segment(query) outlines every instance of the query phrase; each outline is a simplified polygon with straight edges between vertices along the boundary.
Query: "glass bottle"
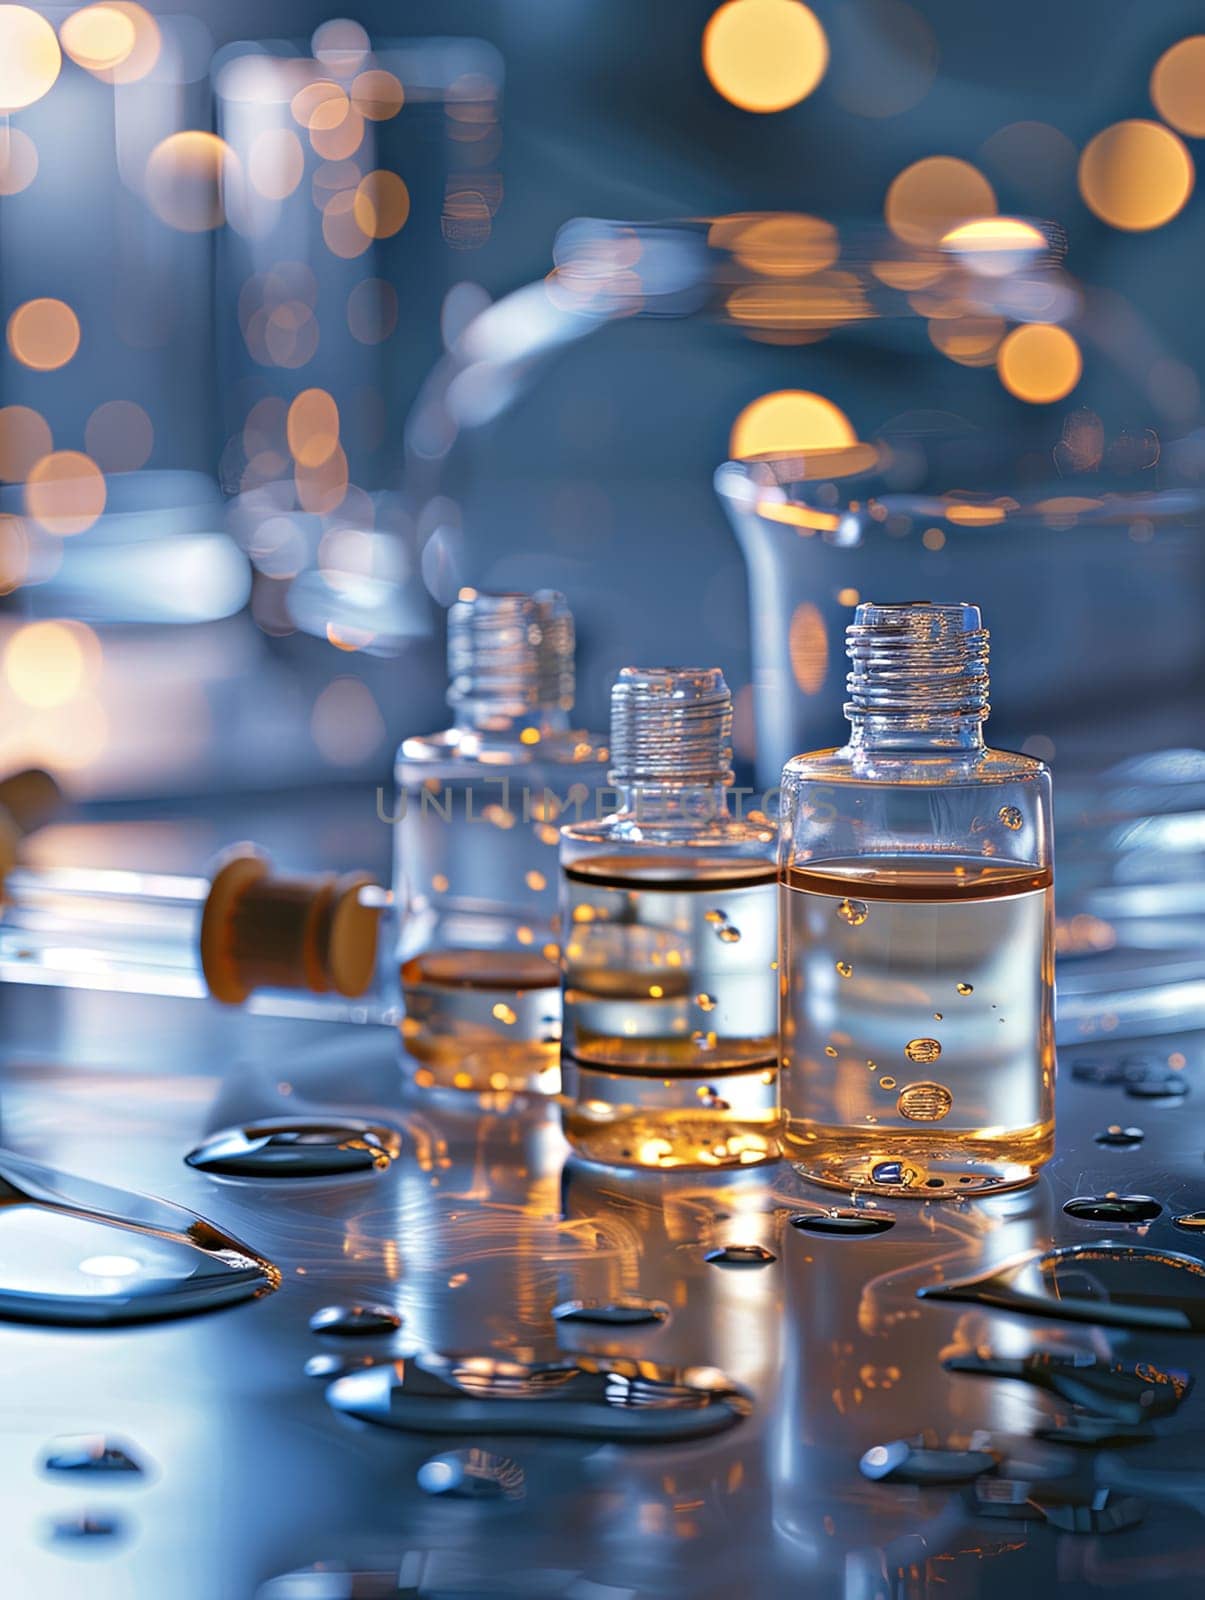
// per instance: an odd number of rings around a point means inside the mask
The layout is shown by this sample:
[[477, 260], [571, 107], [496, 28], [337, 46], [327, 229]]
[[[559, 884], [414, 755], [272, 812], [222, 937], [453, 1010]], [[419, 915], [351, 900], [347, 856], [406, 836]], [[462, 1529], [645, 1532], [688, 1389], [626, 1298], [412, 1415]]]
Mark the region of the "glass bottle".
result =
[[988, 634], [972, 604], [860, 604], [847, 632], [850, 739], [846, 746], [795, 757], [783, 772], [780, 856], [782, 1083], [786, 1153], [804, 1175], [835, 1187], [934, 1197], [1013, 1187], [1028, 1182], [1053, 1151], [1053, 890], [1050, 774], [1036, 758], [985, 748], [981, 726], [988, 713]]
[[568, 716], [574, 701], [574, 626], [563, 596], [551, 591], [494, 594], [465, 589], [448, 613], [448, 701], [455, 715], [450, 729], [402, 742], [395, 769], [399, 795], [395, 832], [394, 885], [405, 1018], [401, 1030], [419, 1082], [473, 1090], [559, 1089], [560, 1015], [556, 844], [565, 809], [580, 817], [604, 784], [607, 752], [595, 735], [570, 729]]
[[594, 1161], [653, 1167], [740, 1165], [777, 1155], [777, 917], [773, 828], [762, 815], [744, 819], [729, 814], [732, 700], [720, 669], [624, 668], [612, 690], [612, 770], [620, 808], [600, 821], [571, 824], [562, 829], [565, 1012], [563, 1125], [568, 1141]]

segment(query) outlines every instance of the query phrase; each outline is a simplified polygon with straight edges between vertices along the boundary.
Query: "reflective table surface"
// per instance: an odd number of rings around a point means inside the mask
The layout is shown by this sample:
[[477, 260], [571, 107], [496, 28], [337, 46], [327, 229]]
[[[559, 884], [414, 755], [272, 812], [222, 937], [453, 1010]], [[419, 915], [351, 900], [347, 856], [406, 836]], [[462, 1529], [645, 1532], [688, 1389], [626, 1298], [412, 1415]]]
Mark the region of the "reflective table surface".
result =
[[[1198, 1238], [1179, 1218], [1205, 1207], [1203, 1019], [1194, 1012], [1200, 942], [1143, 950], [1136, 926], [1095, 957], [1069, 956], [1060, 1056], [1058, 1154], [1035, 1187], [978, 1201], [870, 1201], [811, 1188], [783, 1163], [728, 1173], [626, 1173], [567, 1160], [553, 1104], [425, 1093], [406, 1086], [396, 1034], [384, 1029], [237, 1016], [199, 1002], [6, 987], [0, 1101], [3, 1147], [16, 1158], [185, 1208], [276, 1269], [267, 1292], [201, 1315], [107, 1327], [0, 1322], [5, 1447], [0, 1460], [6, 1595], [290, 1600], [372, 1596], [477, 1597], [809, 1596], [872, 1600], [1052, 1593], [1194, 1594], [1205, 1578], [1199, 1333], [1175, 1326], [1177, 1305], [1196, 1306]], [[367, 1158], [319, 1176], [235, 1176], [184, 1161], [210, 1135], [266, 1119], [346, 1119], [384, 1133]], [[1122, 839], [1160, 807], [1145, 791], [1106, 815], [1089, 794], [1066, 849], [1069, 906], [1104, 923], [1099, 897], [1127, 888]], [[195, 870], [211, 842], [183, 824], [156, 835], [101, 823], [45, 839], [44, 857], [107, 864], [157, 838], [155, 866]], [[958, 1301], [917, 1295], [1021, 1256], [1043, 1299], [1019, 1311], [1000, 1290]], [[571, 1376], [597, 1384], [611, 1397], [576, 1406], [548, 1399]], [[1189, 882], [1197, 859], [1144, 861], [1156, 883]], [[0, 1288], [24, 1268], [7, 1244], [0, 1210]], [[1092, 1246], [1045, 1275], [1032, 1260], [1074, 1244]], [[1191, 835], [1196, 792], [1181, 785], [1173, 809]], [[68, 1268], [119, 1272], [108, 1249]], [[329, 824], [327, 859], [353, 837]], [[379, 1309], [342, 1320], [330, 1306]], [[1175, 973], [1153, 989], [1142, 973]]]

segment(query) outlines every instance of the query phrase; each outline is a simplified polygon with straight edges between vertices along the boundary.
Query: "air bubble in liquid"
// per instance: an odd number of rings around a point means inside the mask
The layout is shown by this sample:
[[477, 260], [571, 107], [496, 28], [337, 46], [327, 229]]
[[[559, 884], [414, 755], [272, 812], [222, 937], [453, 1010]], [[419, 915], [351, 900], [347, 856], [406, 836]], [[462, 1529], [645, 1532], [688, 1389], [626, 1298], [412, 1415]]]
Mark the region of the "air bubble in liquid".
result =
[[937, 1060], [942, 1052], [942, 1046], [938, 1040], [928, 1037], [921, 1037], [910, 1040], [905, 1047], [905, 1053], [909, 1060], [919, 1063], [927, 1064]]
[[840, 977], [847, 979], [853, 976], [853, 968], [850, 963], [843, 961], [836, 962], [836, 971]]
[[1022, 828], [1024, 819], [1019, 809], [1013, 806], [1002, 806], [997, 813], [1000, 822], [1011, 831], [1018, 831]]
[[953, 1103], [952, 1092], [945, 1086], [935, 1082], [920, 1082], [906, 1086], [901, 1092], [897, 1101], [897, 1110], [900, 1115], [914, 1121], [932, 1122], [941, 1120], [948, 1115]]
[[961, 997], [970, 996], [973, 992], [973, 985], [965, 982], [960, 982], [956, 986], [957, 992]]
[[867, 905], [859, 900], [843, 899], [837, 907], [836, 913], [839, 918], [851, 926], [860, 926], [866, 921], [869, 913]]
[[884, 1075], [878, 1081], [878, 1086], [884, 1090], [890, 1090], [895, 1088], [897, 1080], [893, 1077], [888, 1075]]
[[729, 943], [735, 943], [740, 941], [741, 935], [740, 930], [731, 924], [725, 924], [717, 930], [718, 936], [722, 942]]

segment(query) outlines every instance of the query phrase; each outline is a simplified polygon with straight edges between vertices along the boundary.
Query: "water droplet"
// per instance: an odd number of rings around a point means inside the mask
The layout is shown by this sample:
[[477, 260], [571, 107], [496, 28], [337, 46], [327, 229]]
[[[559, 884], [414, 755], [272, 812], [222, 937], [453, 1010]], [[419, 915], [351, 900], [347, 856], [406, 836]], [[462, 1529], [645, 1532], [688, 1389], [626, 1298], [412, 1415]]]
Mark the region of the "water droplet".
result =
[[202, 1312], [261, 1296], [279, 1285], [279, 1271], [229, 1235], [182, 1207], [64, 1174], [6, 1152], [0, 1154], [0, 1319], [51, 1325], [90, 1326], [152, 1321]]
[[356, 1371], [382, 1364], [380, 1358], [372, 1355], [352, 1355], [339, 1352], [322, 1352], [308, 1358], [304, 1364], [303, 1371], [306, 1376], [322, 1380], [331, 1380]]
[[708, 1263], [722, 1267], [749, 1268], [761, 1267], [773, 1263], [777, 1258], [772, 1252], [760, 1244], [731, 1244], [713, 1249], [707, 1252], [704, 1258]]
[[961, 996], [965, 997], [970, 995], [974, 992], [972, 984], [964, 982], [959, 982], [956, 986], [957, 993]]
[[1137, 1223], [1150, 1221], [1161, 1215], [1163, 1207], [1151, 1197], [1140, 1195], [1107, 1195], [1095, 1197], [1076, 1197], [1064, 1204], [1063, 1209], [1066, 1214], [1083, 1221]]
[[921, 1037], [910, 1040], [905, 1047], [905, 1055], [913, 1062], [924, 1064], [928, 1064], [937, 1060], [942, 1052], [942, 1046], [938, 1040], [927, 1037]]
[[705, 1012], [709, 1012], [713, 1010], [716, 1004], [715, 999], [710, 995], [705, 993], [701, 993], [696, 996], [696, 1005]]
[[875, 1235], [887, 1231], [895, 1225], [895, 1217], [889, 1214], [867, 1210], [841, 1210], [819, 1213], [794, 1215], [789, 1219], [791, 1227], [810, 1234], [854, 1237]]
[[618, 1440], [699, 1438], [729, 1428], [749, 1412], [748, 1396], [714, 1368], [668, 1368], [642, 1360], [580, 1356], [560, 1362], [526, 1363], [491, 1355], [448, 1357], [430, 1354], [349, 1374], [330, 1385], [325, 1396], [336, 1411], [383, 1426], [421, 1432], [490, 1434], [531, 1433]]
[[936, 1122], [946, 1117], [953, 1106], [953, 1095], [947, 1087], [935, 1082], [919, 1082], [905, 1086], [897, 1099], [897, 1112], [910, 1120], [924, 1122]]
[[309, 1327], [313, 1332], [325, 1335], [352, 1336], [363, 1336], [392, 1333], [400, 1327], [402, 1318], [385, 1305], [329, 1305], [316, 1311], [309, 1320]]
[[1003, 1356], [978, 1350], [945, 1358], [944, 1369], [958, 1374], [1019, 1380], [1060, 1398], [1085, 1411], [1106, 1415], [1113, 1421], [1135, 1423], [1172, 1414], [1193, 1388], [1192, 1374], [1174, 1369], [1163, 1369], [1148, 1361], [1112, 1364], [1085, 1353], [1064, 1354], [1057, 1351], [1036, 1351], [1024, 1356]]
[[830, 1045], [825, 1047], [825, 1055], [830, 1058], [837, 1058], [838, 1053], [836, 1048]]
[[144, 1468], [127, 1447], [102, 1436], [61, 1437], [52, 1442], [42, 1462], [43, 1469], [48, 1472], [68, 1474], [142, 1475]]
[[520, 1499], [524, 1491], [524, 1475], [522, 1469], [511, 1459], [474, 1448], [443, 1452], [430, 1458], [419, 1467], [416, 1477], [419, 1487], [431, 1495], [461, 1498], [494, 1498]]
[[192, 1166], [214, 1175], [268, 1179], [358, 1176], [385, 1170], [398, 1153], [401, 1138], [395, 1131], [361, 1121], [328, 1119], [272, 1120], [247, 1124], [215, 1134], [184, 1158]]
[[1205, 1264], [1195, 1257], [1158, 1248], [1105, 1240], [1077, 1244], [1011, 1259], [970, 1277], [927, 1286], [917, 1291], [918, 1298], [970, 1303], [1063, 1321], [1164, 1331], [1205, 1331]]
[[943, 1014], [940, 1012], [933, 1012], [933, 1019], [939, 1021], [943, 1020]]
[[50, 1525], [50, 1536], [57, 1541], [68, 1541], [116, 1537], [122, 1532], [122, 1525], [117, 1518], [106, 1513], [81, 1513], [55, 1518]]
[[1024, 820], [1021, 811], [1013, 806], [1002, 806], [997, 813], [1000, 822], [1011, 831], [1018, 831], [1022, 828]]
[[897, 1081], [893, 1076], [887, 1075], [882, 1075], [878, 1081], [878, 1087], [883, 1090], [888, 1091], [896, 1087]]
[[742, 936], [740, 930], [732, 924], [725, 924], [717, 930], [719, 939], [723, 942], [728, 943], [735, 943], [740, 941]]
[[1189, 1093], [1189, 1085], [1182, 1073], [1167, 1069], [1151, 1069], [1138, 1076], [1126, 1071], [1124, 1091], [1128, 1097], [1152, 1100], [1181, 1098]]
[[717, 926], [724, 924], [727, 920], [727, 914], [720, 910], [712, 910], [705, 912], [704, 920], [710, 924]]
[[669, 1308], [664, 1302], [631, 1297], [626, 1297], [612, 1301], [569, 1300], [554, 1306], [551, 1315], [557, 1322], [613, 1327], [645, 1326], [661, 1324], [669, 1318]]
[[1190, 1233], [1205, 1234], [1205, 1211], [1194, 1211], [1177, 1215], [1172, 1219], [1175, 1226]]
[[862, 900], [844, 899], [839, 903], [835, 914], [843, 921], [851, 926], [859, 926], [866, 922], [869, 914], [868, 907]]
[[971, 1450], [948, 1450], [923, 1448], [902, 1439], [883, 1445], [877, 1445], [866, 1451], [859, 1461], [859, 1469], [863, 1476], [871, 1479], [926, 1484], [967, 1482], [997, 1467], [1000, 1458], [992, 1452]]
[[853, 968], [850, 963], [843, 961], [839, 961], [835, 964], [835, 968], [839, 976], [846, 979], [851, 978], [853, 974]]
[[874, 1061], [868, 1059], [866, 1063], [867, 1068], [872, 1071], [878, 1071], [878, 1064]]
[[1142, 1143], [1145, 1137], [1143, 1129], [1135, 1126], [1125, 1127], [1114, 1123], [1095, 1135], [1095, 1142], [1100, 1145], [1119, 1147], [1131, 1147]]

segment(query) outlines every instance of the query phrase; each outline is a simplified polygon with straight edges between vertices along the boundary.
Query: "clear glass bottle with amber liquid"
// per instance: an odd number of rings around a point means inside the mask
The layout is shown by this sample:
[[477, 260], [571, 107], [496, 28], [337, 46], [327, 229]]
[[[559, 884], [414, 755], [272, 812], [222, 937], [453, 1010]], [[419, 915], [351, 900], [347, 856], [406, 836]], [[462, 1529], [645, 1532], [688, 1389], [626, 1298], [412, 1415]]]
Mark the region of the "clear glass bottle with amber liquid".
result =
[[612, 690], [611, 779], [619, 805], [606, 819], [563, 827], [561, 843], [564, 1001], [563, 1126], [570, 1144], [591, 1160], [647, 1167], [747, 1165], [777, 1154], [777, 903], [774, 830], [764, 817], [730, 814], [732, 697], [719, 669], [624, 668]]
[[606, 749], [595, 736], [570, 727], [574, 698], [574, 626], [563, 596], [551, 591], [494, 594], [465, 589], [448, 614], [448, 700], [455, 716], [450, 729], [404, 740], [398, 753], [394, 883], [404, 1015], [401, 1032], [416, 1081], [424, 1085], [497, 1092], [558, 1090], [561, 1028], [557, 849], [561, 822], [597, 814], [606, 779]]
[[1052, 1153], [1054, 1136], [1053, 871], [1050, 773], [1038, 759], [985, 747], [982, 726], [988, 714], [988, 634], [974, 605], [861, 604], [847, 633], [850, 739], [846, 747], [797, 756], [783, 770], [780, 838], [782, 1091], [786, 1153], [805, 1176], [835, 1187], [930, 1198], [999, 1190], [1028, 1183]]

